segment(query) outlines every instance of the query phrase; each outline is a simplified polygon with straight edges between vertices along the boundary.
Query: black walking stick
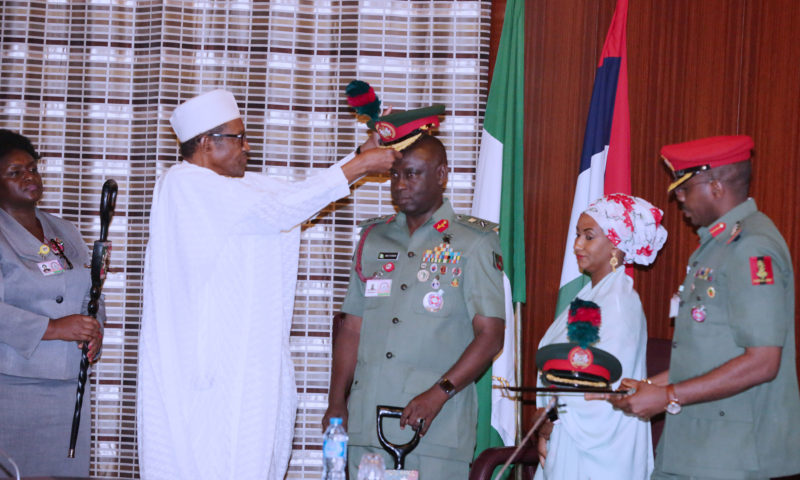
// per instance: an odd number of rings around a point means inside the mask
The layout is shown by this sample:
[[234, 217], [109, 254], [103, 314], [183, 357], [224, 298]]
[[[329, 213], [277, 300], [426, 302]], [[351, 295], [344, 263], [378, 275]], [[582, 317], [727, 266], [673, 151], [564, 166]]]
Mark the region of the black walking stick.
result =
[[[103, 183], [100, 206], [100, 216], [101, 226], [99, 239], [94, 242], [91, 264], [91, 287], [88, 308], [89, 315], [96, 318], [99, 306], [99, 299], [108, 268], [111, 243], [107, 240], [109, 227], [116, 203], [117, 184], [112, 178]], [[88, 342], [84, 342], [80, 367], [69, 449], [68, 458], [74, 458], [75, 449], [79, 428], [84, 391], [88, 373], [89, 360], [88, 355]]]
[[383, 426], [382, 421], [384, 417], [399, 418], [402, 416], [403, 408], [401, 407], [379, 405], [376, 407], [377, 421], [377, 430], [379, 442], [386, 451], [393, 457], [395, 469], [401, 471], [404, 467], [404, 459], [411, 451], [415, 449], [420, 440], [420, 434], [419, 432], [422, 428], [422, 421], [419, 427], [415, 432], [413, 437], [409, 442], [399, 445], [391, 442], [385, 438], [383, 431]]

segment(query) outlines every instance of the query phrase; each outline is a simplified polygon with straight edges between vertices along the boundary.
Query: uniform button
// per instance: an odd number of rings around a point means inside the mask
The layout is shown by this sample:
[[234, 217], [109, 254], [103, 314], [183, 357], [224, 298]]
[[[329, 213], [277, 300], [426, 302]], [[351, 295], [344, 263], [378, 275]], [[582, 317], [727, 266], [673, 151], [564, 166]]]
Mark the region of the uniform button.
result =
[[398, 324], [399, 323], [399, 319], [396, 317], [392, 319], [392, 323], [394, 324]]
[[698, 296], [696, 297], [697, 301], [701, 301], [702, 300], [700, 296]]
[[692, 267], [696, 267], [698, 265], [698, 261], [694, 261], [692, 264]]
[[672, 347], [673, 349], [677, 348], [677, 342], [672, 342]]
[[682, 300], [679, 302], [679, 306], [683, 306], [685, 302]]
[[725, 412], [724, 411], [720, 411], [719, 414], [719, 416], [725, 416]]
[[413, 251], [409, 251], [407, 255], [408, 255], [409, 258], [411, 258], [415, 256], [415, 253]]
[[358, 385], [359, 381], [357, 380], [355, 380], [354, 383], [354, 385]]
[[404, 291], [408, 289], [407, 284], [401, 284], [400, 288]]
[[391, 352], [387, 352], [386, 354], [386, 358], [389, 359], [393, 358], [393, 353]]
[[57, 302], [55, 303], [61, 304], [63, 301], [63, 297], [61, 296], [57, 296], [55, 300]]

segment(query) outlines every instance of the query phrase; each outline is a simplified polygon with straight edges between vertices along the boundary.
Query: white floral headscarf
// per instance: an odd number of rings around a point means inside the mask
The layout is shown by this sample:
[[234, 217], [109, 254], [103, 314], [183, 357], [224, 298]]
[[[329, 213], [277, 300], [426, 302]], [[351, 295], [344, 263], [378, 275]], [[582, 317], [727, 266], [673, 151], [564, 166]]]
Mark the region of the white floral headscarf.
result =
[[661, 224], [663, 212], [644, 199], [626, 194], [617, 193], [607, 195], [593, 202], [583, 213], [589, 215], [595, 220], [612, 243], [625, 254], [625, 264], [636, 263], [642, 265], [649, 265], [654, 261], [657, 253], [664, 244], [667, 238], [667, 231]]

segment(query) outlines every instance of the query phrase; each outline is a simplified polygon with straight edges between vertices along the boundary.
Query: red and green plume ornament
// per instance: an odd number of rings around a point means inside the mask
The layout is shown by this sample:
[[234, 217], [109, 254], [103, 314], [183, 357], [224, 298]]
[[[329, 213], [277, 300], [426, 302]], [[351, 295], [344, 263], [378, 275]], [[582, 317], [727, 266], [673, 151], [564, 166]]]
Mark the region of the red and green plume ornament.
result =
[[599, 328], [601, 324], [601, 315], [600, 308], [596, 303], [576, 298], [570, 305], [567, 323], [567, 337], [570, 342], [578, 344], [581, 348], [585, 349], [589, 346], [599, 341]]
[[380, 116], [380, 111], [381, 101], [376, 95], [372, 87], [366, 82], [358, 80], [352, 80], [346, 88], [347, 101], [349, 105], [354, 108], [359, 120], [365, 123], [371, 120], [376, 122]]

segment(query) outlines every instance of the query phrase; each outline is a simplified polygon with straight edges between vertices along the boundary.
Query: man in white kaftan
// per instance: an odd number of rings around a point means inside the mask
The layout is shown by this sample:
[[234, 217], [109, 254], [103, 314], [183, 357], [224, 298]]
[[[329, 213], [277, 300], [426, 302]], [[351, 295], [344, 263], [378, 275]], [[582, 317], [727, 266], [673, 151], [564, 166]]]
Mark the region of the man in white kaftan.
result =
[[153, 197], [145, 268], [144, 311], [140, 336], [137, 411], [140, 466], [142, 479], [284, 479], [290, 455], [296, 408], [296, 388], [288, 346], [298, 263], [300, 224], [329, 203], [348, 194], [350, 182], [364, 174], [387, 171], [395, 156], [390, 150], [372, 149], [344, 165], [322, 170], [302, 182], [290, 183], [244, 171], [249, 148], [235, 100], [229, 92], [218, 90], [193, 98], [176, 109], [171, 121], [180, 141], [185, 161], [172, 167], [157, 183]]

